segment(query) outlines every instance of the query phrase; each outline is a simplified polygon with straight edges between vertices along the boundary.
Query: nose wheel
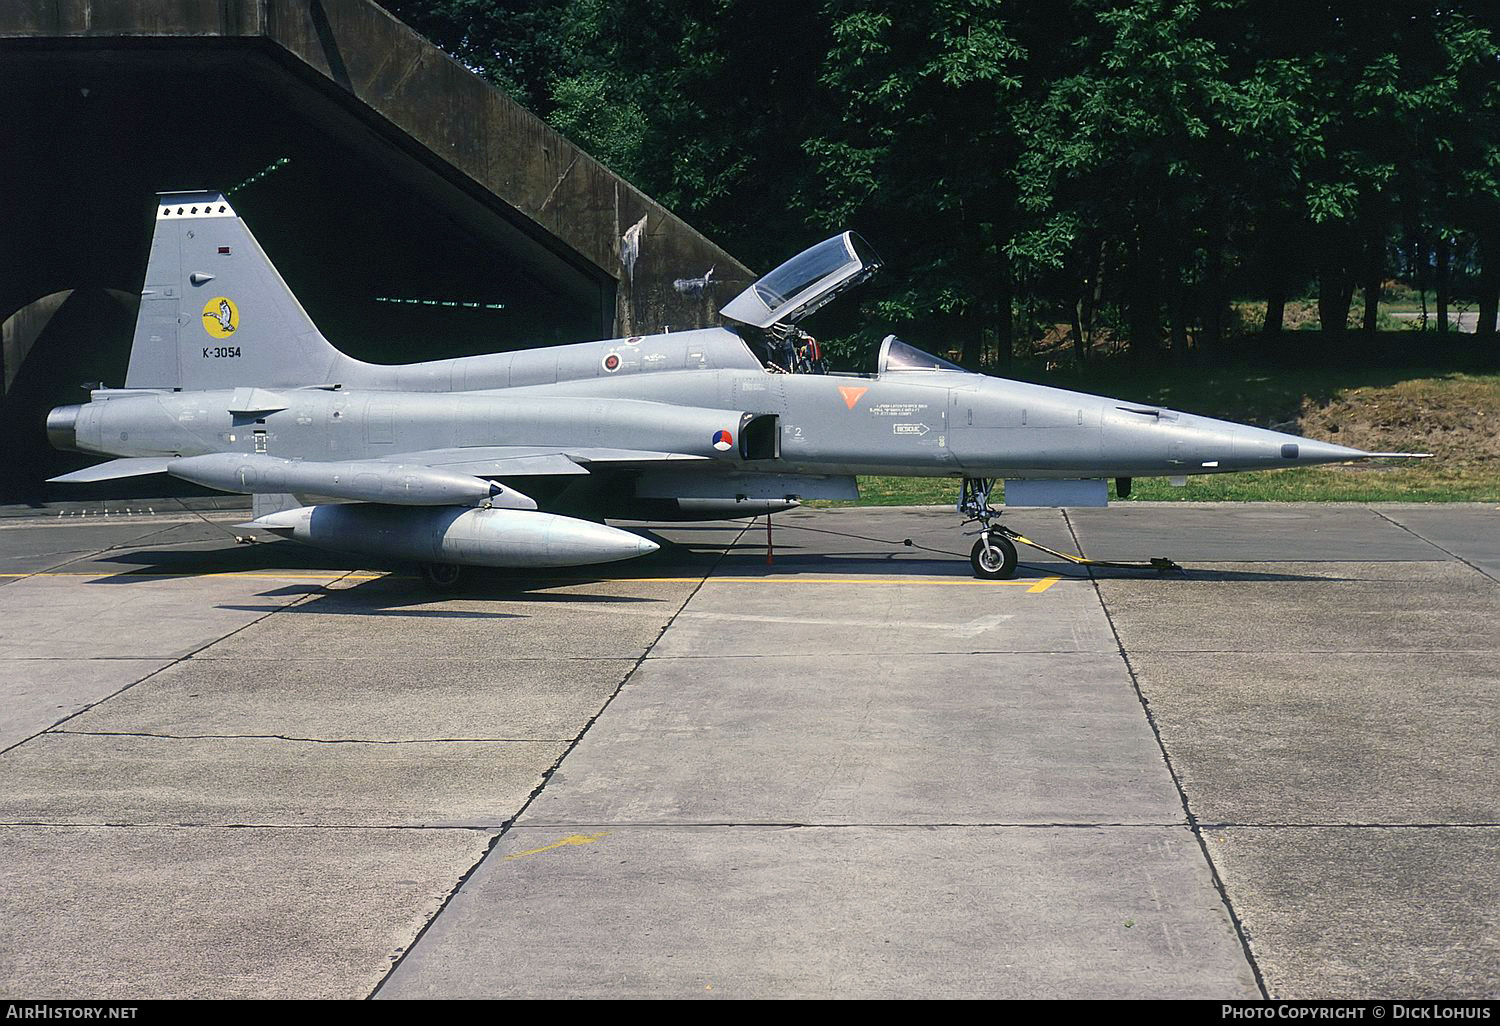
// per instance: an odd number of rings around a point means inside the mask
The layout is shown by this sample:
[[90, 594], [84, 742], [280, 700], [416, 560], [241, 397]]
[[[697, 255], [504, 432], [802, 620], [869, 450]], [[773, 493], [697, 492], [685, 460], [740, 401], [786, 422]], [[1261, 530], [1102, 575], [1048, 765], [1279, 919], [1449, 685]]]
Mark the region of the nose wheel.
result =
[[976, 578], [994, 580], [1009, 579], [1014, 575], [1018, 560], [1018, 552], [1010, 540], [997, 532], [985, 530], [971, 549], [971, 564]]

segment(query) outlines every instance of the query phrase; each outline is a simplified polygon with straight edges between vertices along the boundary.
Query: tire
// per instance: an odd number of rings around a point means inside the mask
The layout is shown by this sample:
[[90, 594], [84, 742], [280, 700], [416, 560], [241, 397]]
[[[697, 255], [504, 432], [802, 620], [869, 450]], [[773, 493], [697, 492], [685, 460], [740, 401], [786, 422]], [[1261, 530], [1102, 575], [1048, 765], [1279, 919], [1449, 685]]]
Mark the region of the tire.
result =
[[427, 587], [436, 591], [454, 591], [463, 583], [466, 574], [463, 565], [443, 563], [423, 563], [420, 567], [420, 574]]
[[975, 544], [971, 552], [971, 563], [974, 574], [977, 578], [989, 580], [1009, 579], [1014, 575], [1018, 560], [1017, 550], [1010, 540], [999, 534], [982, 534]]

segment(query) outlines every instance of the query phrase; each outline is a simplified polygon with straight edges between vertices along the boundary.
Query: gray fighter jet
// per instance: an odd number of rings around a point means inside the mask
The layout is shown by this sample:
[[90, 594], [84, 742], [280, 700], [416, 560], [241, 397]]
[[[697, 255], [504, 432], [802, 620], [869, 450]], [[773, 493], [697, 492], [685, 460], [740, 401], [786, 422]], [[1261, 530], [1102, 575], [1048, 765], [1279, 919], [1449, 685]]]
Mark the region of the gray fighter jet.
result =
[[872, 375], [823, 373], [818, 348], [797, 322], [881, 266], [873, 251], [853, 232], [825, 240], [772, 271], [720, 310], [731, 326], [396, 366], [364, 364], [337, 351], [315, 327], [224, 195], [204, 192], [162, 194], [124, 389], [96, 389], [86, 404], [54, 408], [46, 424], [54, 446], [119, 458], [54, 480], [87, 482], [159, 473], [254, 497], [254, 527], [311, 544], [389, 561], [416, 561], [431, 584], [453, 583], [462, 566], [548, 567], [606, 562], [650, 553], [654, 542], [602, 523], [603, 519], [715, 519], [775, 513], [808, 498], [855, 498], [859, 473], [951, 477], [961, 482], [959, 513], [981, 525], [971, 562], [980, 577], [1009, 577], [1016, 566], [1015, 535], [997, 523], [988, 499], [994, 482], [1005, 479], [1005, 505], [1104, 506], [1110, 476], [1127, 493], [1131, 477], [1230, 472], [1367, 459], [1377, 454], [1146, 405], [977, 375], [888, 335]]

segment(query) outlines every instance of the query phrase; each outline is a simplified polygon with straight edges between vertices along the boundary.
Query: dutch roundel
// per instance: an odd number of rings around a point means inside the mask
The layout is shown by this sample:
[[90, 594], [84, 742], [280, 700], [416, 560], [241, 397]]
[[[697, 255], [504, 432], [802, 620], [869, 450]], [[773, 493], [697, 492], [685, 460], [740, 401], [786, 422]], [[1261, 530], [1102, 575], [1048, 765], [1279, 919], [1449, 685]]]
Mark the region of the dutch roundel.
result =
[[731, 433], [727, 430], [721, 429], [714, 434], [713, 439], [713, 445], [715, 449], [722, 452], [730, 450], [733, 446], [733, 438]]

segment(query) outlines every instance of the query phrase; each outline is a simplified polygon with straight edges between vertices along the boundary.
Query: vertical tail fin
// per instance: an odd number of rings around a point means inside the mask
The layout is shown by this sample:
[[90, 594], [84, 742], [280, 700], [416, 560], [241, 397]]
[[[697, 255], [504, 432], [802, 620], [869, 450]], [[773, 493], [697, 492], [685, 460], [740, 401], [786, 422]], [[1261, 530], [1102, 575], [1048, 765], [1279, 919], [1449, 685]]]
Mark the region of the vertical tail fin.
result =
[[166, 387], [193, 390], [256, 386], [318, 385], [339, 380], [341, 369], [355, 362], [340, 353], [320, 334], [243, 222], [220, 193], [211, 192], [159, 194], [152, 245], [125, 385], [129, 387]]

